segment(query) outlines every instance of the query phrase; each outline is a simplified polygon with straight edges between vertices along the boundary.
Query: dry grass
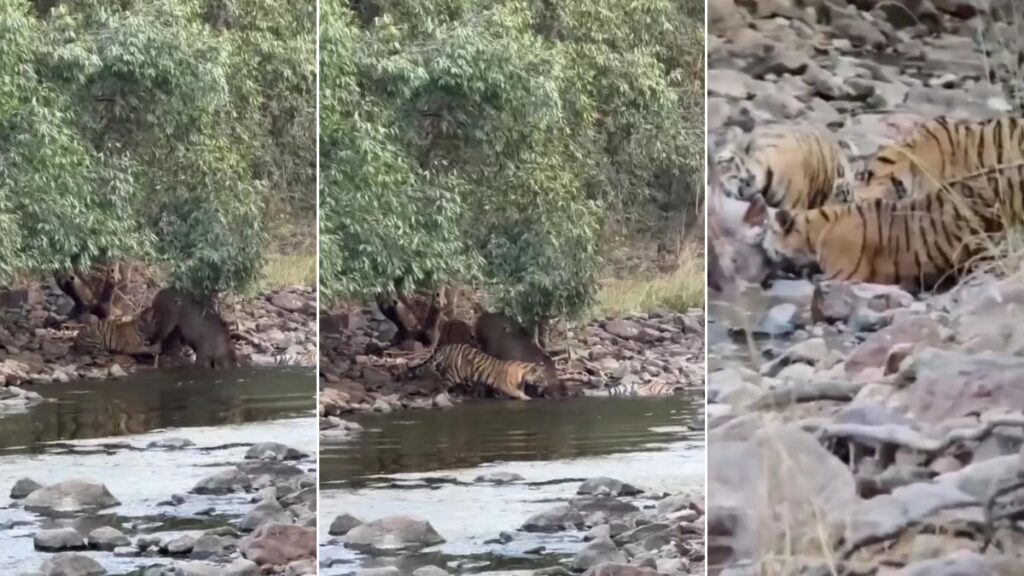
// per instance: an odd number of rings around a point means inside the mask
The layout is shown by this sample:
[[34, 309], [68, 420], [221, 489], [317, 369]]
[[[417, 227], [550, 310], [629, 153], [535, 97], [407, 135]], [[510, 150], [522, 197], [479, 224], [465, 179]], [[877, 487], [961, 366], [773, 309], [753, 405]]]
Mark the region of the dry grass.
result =
[[597, 298], [596, 313], [603, 317], [648, 311], [655, 308], [684, 311], [690, 308], [703, 308], [705, 293], [705, 264], [703, 247], [695, 243], [689, 243], [680, 250], [675, 269], [669, 273], [661, 274], [646, 279], [622, 278], [606, 280], [600, 289]]
[[260, 291], [270, 290], [293, 285], [302, 285], [313, 286], [316, 281], [316, 254], [282, 254], [272, 253], [267, 256], [263, 272], [263, 278], [260, 284]]

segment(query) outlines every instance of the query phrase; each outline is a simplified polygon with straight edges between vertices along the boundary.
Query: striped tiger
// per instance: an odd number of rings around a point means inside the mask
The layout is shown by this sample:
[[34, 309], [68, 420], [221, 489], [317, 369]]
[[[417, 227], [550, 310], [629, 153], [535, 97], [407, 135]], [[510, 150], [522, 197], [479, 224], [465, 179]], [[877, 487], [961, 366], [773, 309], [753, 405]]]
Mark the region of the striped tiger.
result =
[[94, 324], [83, 326], [79, 331], [74, 344], [76, 350], [85, 353], [107, 352], [116, 354], [139, 355], [149, 354], [156, 355], [160, 352], [161, 347], [159, 343], [152, 345], [147, 345], [148, 333], [144, 325], [144, 321], [142, 317], [127, 319], [112, 319], [102, 320]]
[[748, 222], [762, 221], [764, 227], [762, 245], [772, 261], [805, 266], [818, 265], [827, 279], [900, 285], [911, 290], [933, 287], [941, 281], [954, 279], [983, 253], [987, 235], [1003, 232], [1007, 222], [1021, 223], [1024, 215], [1024, 166], [1001, 170], [993, 170], [948, 184], [950, 191], [901, 200], [876, 199], [806, 211], [770, 210], [761, 202], [752, 202], [746, 217]]
[[428, 358], [418, 365], [408, 367], [414, 373], [428, 365], [432, 366], [450, 387], [463, 386], [471, 387], [483, 385], [513, 398], [524, 400], [531, 400], [522, 389], [526, 384], [544, 388], [546, 380], [544, 365], [526, 362], [499, 360], [470, 345], [462, 344], [438, 346]]
[[679, 384], [672, 384], [662, 381], [651, 381], [640, 383], [621, 383], [607, 388], [608, 395], [612, 397], [663, 397], [672, 396], [683, 389]]
[[723, 193], [732, 198], [750, 200], [757, 196], [762, 197], [769, 206], [790, 209], [807, 209], [820, 207], [830, 202], [846, 202], [850, 200], [853, 175], [848, 159], [835, 138], [825, 130], [800, 125], [784, 126], [780, 125], [757, 129], [737, 145], [726, 147], [716, 155], [715, 160]]
[[880, 148], [864, 170], [858, 173], [852, 196], [857, 200], [872, 200], [878, 198], [896, 200], [927, 195], [938, 191], [943, 183], [959, 180], [991, 169], [1011, 167], [1024, 161], [1024, 118], [1004, 117], [977, 122], [961, 121], [944, 117], [937, 117], [920, 125], [905, 140]]
[[273, 364], [277, 366], [317, 366], [318, 354], [318, 350], [314, 348], [298, 354], [278, 354], [273, 357]]

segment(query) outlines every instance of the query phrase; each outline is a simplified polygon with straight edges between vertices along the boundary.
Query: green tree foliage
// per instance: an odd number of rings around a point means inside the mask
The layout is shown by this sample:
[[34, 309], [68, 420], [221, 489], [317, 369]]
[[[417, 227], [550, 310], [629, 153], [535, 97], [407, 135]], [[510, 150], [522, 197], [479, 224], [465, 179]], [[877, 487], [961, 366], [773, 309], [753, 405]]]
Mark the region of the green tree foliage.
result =
[[690, 205], [700, 193], [703, 150], [703, 2], [664, 0], [363, 0], [359, 2], [321, 1], [321, 287], [327, 298], [367, 298], [400, 277], [417, 284], [439, 278], [484, 279], [505, 309], [527, 322], [578, 313], [590, 304], [596, 288], [597, 240], [606, 221], [646, 210], [651, 204]]
[[312, 215], [315, 136], [315, 3], [283, 3], [266, 0], [147, 0], [52, 2], [0, 1], [0, 205], [0, 272], [61, 270], [110, 259], [142, 259], [166, 264], [172, 283], [199, 293], [244, 288], [259, 276], [269, 204]]

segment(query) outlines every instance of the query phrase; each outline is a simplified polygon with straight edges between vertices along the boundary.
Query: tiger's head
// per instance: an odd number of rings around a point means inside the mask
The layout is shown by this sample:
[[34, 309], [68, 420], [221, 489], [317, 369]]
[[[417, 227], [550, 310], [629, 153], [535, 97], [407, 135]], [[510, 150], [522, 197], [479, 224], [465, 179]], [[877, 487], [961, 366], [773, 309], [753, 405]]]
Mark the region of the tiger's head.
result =
[[519, 380], [523, 387], [525, 392], [530, 396], [539, 397], [545, 396], [548, 389], [557, 385], [559, 381], [553, 365], [549, 365], [542, 363], [527, 363], [518, 363], [522, 371], [519, 376]]
[[803, 220], [789, 210], [770, 208], [760, 197], [751, 200], [743, 221], [754, 230], [768, 259], [781, 267], [799, 270], [817, 267], [817, 259], [815, 247], [809, 244], [803, 225]]
[[759, 195], [770, 186], [773, 175], [772, 169], [757, 158], [733, 147], [727, 147], [715, 156], [715, 166], [722, 193], [731, 198], [749, 200]]

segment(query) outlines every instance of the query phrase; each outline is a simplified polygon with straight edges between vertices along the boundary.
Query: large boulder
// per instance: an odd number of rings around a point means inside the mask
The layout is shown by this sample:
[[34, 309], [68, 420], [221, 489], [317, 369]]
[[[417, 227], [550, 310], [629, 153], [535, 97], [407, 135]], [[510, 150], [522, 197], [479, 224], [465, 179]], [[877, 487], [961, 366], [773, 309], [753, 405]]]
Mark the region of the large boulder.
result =
[[221, 495], [239, 492], [246, 492], [252, 489], [252, 482], [250, 476], [236, 468], [216, 473], [201, 480], [192, 488], [192, 493], [203, 495]]
[[433, 527], [429, 522], [409, 516], [393, 516], [380, 519], [357, 526], [348, 531], [342, 539], [346, 546], [355, 549], [388, 550], [419, 549], [443, 543], [444, 539]]
[[86, 548], [85, 542], [81, 535], [73, 528], [59, 528], [55, 529], [43, 530], [34, 534], [33, 541], [35, 550], [50, 552], [66, 550], [78, 550]]
[[104, 485], [80, 479], [71, 479], [35, 490], [25, 498], [23, 502], [26, 509], [31, 511], [49, 515], [70, 515], [88, 512], [93, 512], [120, 505], [120, 501], [115, 498]]
[[525, 532], [555, 532], [583, 527], [584, 518], [580, 511], [568, 505], [562, 504], [529, 517], [520, 528]]
[[55, 555], [44, 562], [39, 571], [44, 576], [104, 576], [108, 572], [96, 560], [84, 555], [73, 553], [61, 553]]
[[285, 565], [294, 561], [315, 558], [316, 552], [316, 534], [314, 529], [288, 524], [279, 524], [269, 523], [261, 526], [240, 542], [239, 549], [243, 556], [261, 566], [268, 565]]
[[[847, 466], [822, 447], [815, 437], [795, 426], [778, 424], [770, 415], [750, 414], [733, 420], [711, 432], [708, 443], [716, 448], [708, 453], [708, 485], [715, 488], [709, 492], [708, 520], [708, 564], [750, 560], [767, 551], [782, 551], [791, 541], [810, 546], [821, 540], [816, 528], [823, 524], [827, 527], [840, 526], [860, 499], [857, 495], [855, 481]], [[786, 510], [786, 522], [782, 523], [773, 514], [772, 510]]]

